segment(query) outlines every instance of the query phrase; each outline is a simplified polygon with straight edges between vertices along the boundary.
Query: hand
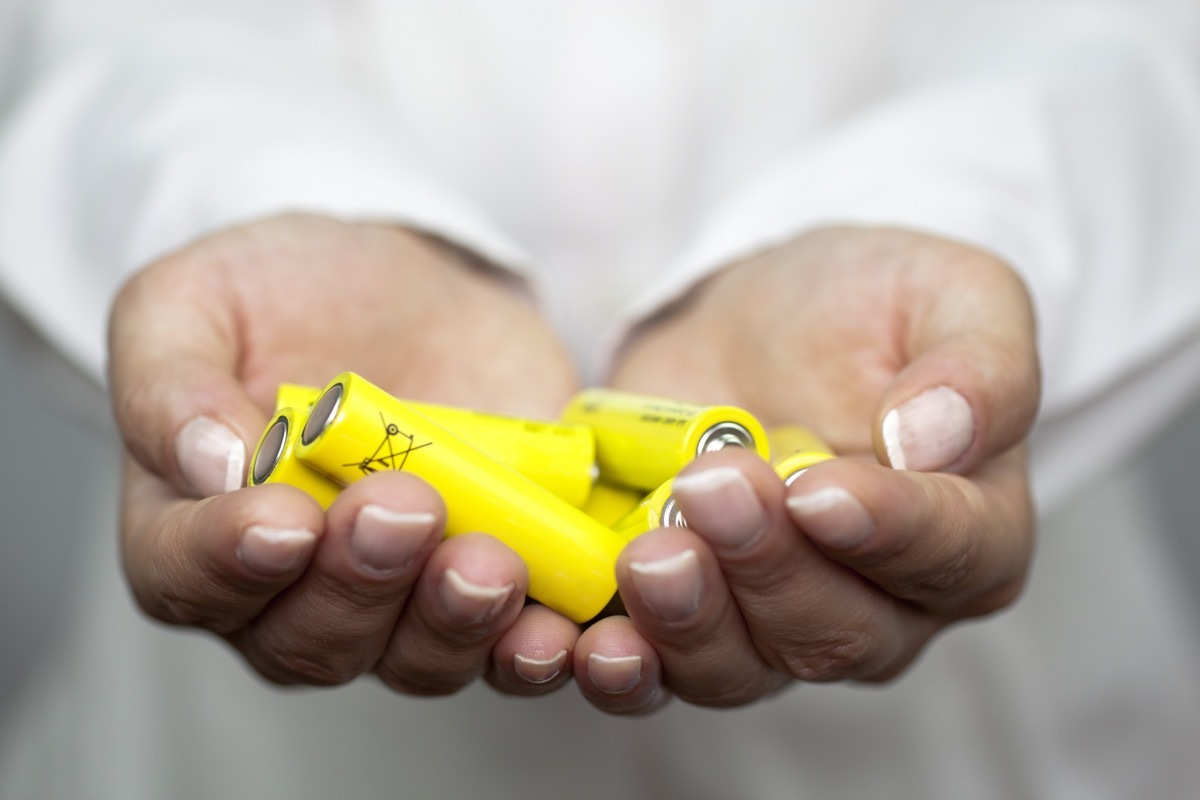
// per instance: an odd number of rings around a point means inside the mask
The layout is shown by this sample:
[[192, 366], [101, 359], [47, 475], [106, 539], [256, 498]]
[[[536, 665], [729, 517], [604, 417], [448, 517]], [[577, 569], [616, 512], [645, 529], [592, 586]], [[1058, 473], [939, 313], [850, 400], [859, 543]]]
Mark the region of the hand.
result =
[[511, 282], [441, 243], [394, 227], [349, 224], [314, 216], [289, 216], [257, 222], [211, 236], [146, 268], [129, 281], [115, 301], [110, 320], [110, 383], [117, 422], [127, 449], [121, 516], [123, 564], [137, 602], [147, 613], [168, 623], [206, 628], [229, 640], [261, 675], [281, 683], [338, 684], [371, 670], [398, 691], [423, 694], [451, 693], [483, 673], [502, 690], [538, 694], [566, 682], [577, 626], [542, 607], [522, 607], [527, 578], [521, 559], [490, 536], [466, 535], [442, 541], [445, 508], [431, 487], [404, 472], [375, 474], [347, 488], [326, 512], [300, 491], [276, 484], [241, 490], [248, 457], [267, 422], [280, 381], [323, 385], [342, 370], [354, 370], [402, 397], [536, 416], [554, 416], [578, 383], [563, 349]]
[[746, 407], [768, 426], [793, 422], [815, 429], [844, 457], [814, 466], [787, 488], [766, 464], [747, 452], [725, 451], [698, 459], [682, 472], [674, 491], [690, 527], [653, 531], [630, 543], [617, 568], [628, 616], [608, 619], [585, 632], [575, 651], [577, 681], [594, 705], [618, 713], [645, 713], [672, 693], [694, 704], [721, 706], [751, 702], [792, 681], [887, 680], [906, 668], [935, 633], [956, 621], [992, 612], [1014, 601], [1022, 587], [1033, 549], [1033, 521], [1023, 441], [1035, 417], [1040, 384], [1030, 301], [1018, 277], [996, 258], [959, 244], [905, 231], [840, 228], [816, 231], [710, 278], [681, 305], [643, 328], [619, 359], [612, 382], [623, 389]]

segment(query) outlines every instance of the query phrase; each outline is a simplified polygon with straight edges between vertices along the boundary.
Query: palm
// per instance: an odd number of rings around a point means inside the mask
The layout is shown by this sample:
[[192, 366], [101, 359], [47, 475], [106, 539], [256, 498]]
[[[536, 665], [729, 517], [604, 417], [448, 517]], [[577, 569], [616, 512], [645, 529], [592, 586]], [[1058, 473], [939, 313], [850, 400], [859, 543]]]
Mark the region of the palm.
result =
[[[820, 431], [841, 454], [881, 452], [871, 433], [882, 407], [897, 400], [886, 393], [900, 373], [921, 354], [937, 346], [940, 330], [951, 325], [986, 331], [1018, 324], [1028, 316], [1024, 291], [1005, 265], [949, 242], [896, 230], [833, 229], [816, 231], [710, 278], [665, 324], [653, 326], [627, 350], [613, 381], [629, 389], [674, 393], [703, 401], [741, 403], [768, 424], [799, 423]], [[963, 339], [958, 348], [990, 342]]]
[[888, 258], [886, 243], [863, 238], [849, 246], [836, 246], [828, 239], [845, 231], [821, 231], [727, 271], [708, 282], [671, 324], [652, 329], [630, 349], [614, 380], [627, 388], [744, 405], [768, 424], [801, 423], [820, 431], [840, 453], [870, 453], [872, 422], [884, 390], [911, 359], [910, 322], [914, 312], [912, 293], [907, 287], [915, 270], [927, 271], [932, 266]]
[[397, 393], [415, 398], [539, 415], [553, 415], [574, 388], [575, 378], [563, 350], [520, 296], [443, 247], [398, 229], [345, 224], [322, 218], [296, 217], [272, 220], [225, 233], [203, 243], [190, 257], [208, 262], [207, 269], [194, 271], [187, 279], [221, 283], [217, 291], [227, 293], [231, 331], [238, 355], [237, 372], [248, 392], [263, 408], [270, 408], [277, 384], [284, 381], [321, 385], [343, 369], [357, 371]]

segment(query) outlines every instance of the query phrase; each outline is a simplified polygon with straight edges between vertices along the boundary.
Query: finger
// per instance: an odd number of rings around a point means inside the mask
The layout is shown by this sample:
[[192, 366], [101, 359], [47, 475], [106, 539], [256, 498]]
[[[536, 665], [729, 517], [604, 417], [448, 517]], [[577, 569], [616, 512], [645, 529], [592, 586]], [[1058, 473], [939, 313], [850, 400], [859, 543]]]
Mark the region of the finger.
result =
[[487, 679], [496, 689], [508, 694], [535, 696], [549, 693], [565, 685], [572, 674], [572, 657], [580, 632], [579, 626], [557, 613], [539, 604], [528, 604], [522, 610], [515, 623], [502, 636], [493, 649], [492, 666]]
[[1018, 448], [975, 471], [969, 481], [952, 475], [901, 472], [849, 460], [825, 462], [807, 471], [789, 487], [787, 506], [793, 522], [828, 556], [856, 571], [892, 595], [954, 618], [988, 613], [1011, 603], [1022, 588], [1032, 555], [1034, 525], [1022, 449]]
[[[986, 459], [1007, 450], [1025, 437], [1034, 421], [1040, 394], [1040, 376], [1032, 308], [1026, 289], [1014, 272], [1000, 261], [964, 247], [956, 250], [962, 263], [952, 263], [953, 274], [946, 276], [944, 247], [937, 262], [927, 263], [917, 258], [897, 301], [909, 309], [906, 346], [909, 360], [884, 391], [877, 409], [874, 431], [875, 450], [881, 462], [903, 470], [967, 472]], [[945, 291], [929, 292], [929, 285], [944, 285]]]
[[440, 540], [446, 514], [441, 498], [430, 486], [408, 474], [380, 473], [348, 486], [328, 510], [325, 534], [305, 574], [277, 598], [236, 640], [237, 646], [261, 673], [276, 682], [327, 685], [342, 684], [369, 670], [381, 657], [406, 601], [426, 561]]
[[491, 650], [520, 614], [528, 582], [526, 567], [519, 557], [499, 541], [483, 534], [463, 534], [443, 541], [429, 558], [411, 598], [399, 620], [376, 671], [389, 687], [408, 694], [438, 695], [456, 692], [484, 673], [491, 661]]
[[663, 683], [662, 666], [653, 647], [642, 637], [627, 617], [615, 616], [601, 620], [584, 631], [577, 644], [573, 667], [580, 693], [596, 707], [608, 713], [622, 715], [642, 715], [658, 709], [671, 698]]
[[690, 703], [707, 706], [735, 706], [757, 699], [780, 685], [781, 674], [770, 668], [755, 648], [740, 610], [725, 582], [720, 567], [704, 539], [686, 528], [668, 528], [644, 534], [629, 544], [618, 562], [617, 572], [625, 608], [638, 629], [654, 649], [662, 663], [666, 683], [673, 694]]
[[180, 493], [196, 497], [212, 496], [242, 486], [249, 447], [258, 439], [266, 417], [234, 377], [240, 352], [232, 301], [220, 279], [221, 269], [194, 269], [182, 254], [154, 265], [135, 276], [122, 289], [114, 303], [109, 326], [109, 380], [114, 412], [126, 446], [144, 468], [167, 479]]
[[131, 459], [126, 458], [122, 528], [122, 554], [125, 573], [137, 603], [150, 616], [172, 624], [196, 626], [224, 634], [240, 629], [303, 573], [325, 528], [321, 508], [308, 496], [287, 486], [265, 486], [199, 501], [181, 498], [168, 486]]
[[848, 569], [825, 557], [796, 529], [784, 506], [784, 485], [766, 463], [749, 452], [728, 450], [698, 458], [674, 481], [674, 494], [691, 530], [709, 542], [759, 652], [777, 671], [804, 680], [874, 679], [892, 674], [901, 666], [908, 663], [934, 630], [923, 614], [905, 603], [898, 602]]

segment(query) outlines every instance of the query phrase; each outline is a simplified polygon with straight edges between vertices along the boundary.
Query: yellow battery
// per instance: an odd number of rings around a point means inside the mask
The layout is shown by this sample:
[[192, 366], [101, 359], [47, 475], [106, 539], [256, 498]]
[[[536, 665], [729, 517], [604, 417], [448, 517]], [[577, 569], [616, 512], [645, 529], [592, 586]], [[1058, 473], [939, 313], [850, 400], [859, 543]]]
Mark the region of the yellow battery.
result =
[[277, 388], [275, 405], [276, 409], [291, 408], [300, 411], [302, 417], [321, 395], [321, 387], [317, 387], [300, 384], [288, 383], [281, 383]]
[[298, 416], [302, 419], [306, 414], [299, 415], [290, 407], [279, 408], [256, 447], [248, 472], [247, 482], [250, 486], [274, 483], [281, 483], [301, 489], [311, 496], [326, 510], [340, 492], [340, 485], [295, 458], [293, 450], [299, 435]]
[[771, 465], [786, 485], [790, 485], [812, 465], [835, 457], [831, 447], [811, 430], [802, 426], [786, 425], [772, 428], [768, 434], [771, 450], [775, 455]]
[[[576, 507], [583, 507], [591, 494], [596, 472], [596, 450], [594, 433], [587, 426], [561, 422], [537, 420], [441, 405], [402, 400], [405, 405], [491, 457], [511, 467]], [[321, 395], [322, 389], [294, 384], [280, 384], [275, 402], [299, 409], [311, 406]]]
[[613, 529], [627, 541], [631, 541], [645, 532], [664, 527], [686, 527], [687, 523], [677, 504], [672, 492], [673, 479], [661, 485], [647, 496], [625, 516], [613, 525]]
[[312, 408], [295, 450], [300, 459], [343, 485], [380, 470], [406, 471], [426, 481], [442, 495], [447, 507], [446, 535], [484, 531], [503, 541], [523, 559], [529, 571], [529, 596], [579, 623], [594, 618], [616, 594], [615, 562], [626, 542], [613, 531], [529, 479], [478, 450], [360, 376], [347, 372], [335, 377]]
[[769, 457], [768, 443], [762, 425], [745, 410], [731, 406], [708, 406], [605, 389], [592, 388], [580, 392], [569, 402], [562, 415], [565, 421], [590, 426], [595, 434], [600, 480], [651, 491], [672, 478], [696, 456], [734, 446], [756, 451], [764, 460]]
[[596, 481], [586, 502], [581, 509], [591, 517], [604, 525], [611, 526], [624, 517], [644, 498], [642, 491], [601, 481]]

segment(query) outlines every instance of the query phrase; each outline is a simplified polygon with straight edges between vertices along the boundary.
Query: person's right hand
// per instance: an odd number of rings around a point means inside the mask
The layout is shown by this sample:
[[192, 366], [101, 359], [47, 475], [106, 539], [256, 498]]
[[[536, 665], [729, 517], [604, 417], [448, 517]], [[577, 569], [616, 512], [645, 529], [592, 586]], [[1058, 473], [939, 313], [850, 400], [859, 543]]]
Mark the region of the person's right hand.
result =
[[255, 222], [205, 238], [137, 273], [120, 291], [111, 312], [109, 373], [114, 411], [127, 452], [122, 495], [122, 554], [127, 579], [142, 610], [164, 622], [208, 629], [227, 639], [261, 675], [280, 683], [339, 684], [372, 670], [395, 690], [425, 695], [454, 692], [481, 674], [508, 693], [539, 694], [567, 681], [578, 626], [539, 605], [522, 605], [528, 576], [518, 556], [486, 534], [441, 538], [446, 509], [432, 487], [405, 473], [377, 473], [345, 489], [327, 513], [300, 491], [276, 484], [241, 490], [247, 460], [267, 421], [279, 382], [323, 385], [341, 371], [352, 370], [401, 397], [552, 418], [578, 385], [566, 352], [510, 280], [441, 243], [396, 227], [345, 223], [316, 216], [289, 216]]

